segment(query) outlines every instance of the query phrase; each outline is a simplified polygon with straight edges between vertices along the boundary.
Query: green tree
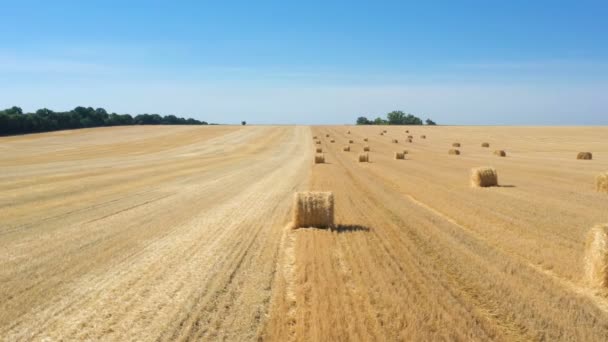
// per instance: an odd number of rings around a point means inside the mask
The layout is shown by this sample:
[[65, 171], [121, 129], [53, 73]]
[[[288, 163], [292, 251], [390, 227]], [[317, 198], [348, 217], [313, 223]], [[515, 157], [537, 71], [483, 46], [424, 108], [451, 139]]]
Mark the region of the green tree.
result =
[[400, 111], [393, 111], [387, 114], [387, 120], [389, 125], [402, 125], [406, 124], [406, 117], [404, 112]]
[[247, 122], [246, 121], [242, 121], [241, 123], [243, 126], [247, 124]]
[[426, 122], [427, 125], [436, 125], [436, 123], [432, 120], [427, 118], [425, 122]]
[[387, 120], [380, 118], [382, 117], [377, 117], [373, 122], [374, 125], [384, 125], [388, 124]]
[[361, 116], [362, 117], [358, 117], [356, 123], [358, 125], [371, 125], [372, 123], [367, 117]]

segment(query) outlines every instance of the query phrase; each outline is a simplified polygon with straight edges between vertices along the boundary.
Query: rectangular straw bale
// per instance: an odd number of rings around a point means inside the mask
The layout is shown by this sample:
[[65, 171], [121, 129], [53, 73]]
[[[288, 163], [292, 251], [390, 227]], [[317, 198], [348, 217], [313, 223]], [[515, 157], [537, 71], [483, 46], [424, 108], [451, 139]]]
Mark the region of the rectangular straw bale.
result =
[[299, 228], [315, 227], [316, 228], [326, 228], [334, 226], [334, 196], [332, 192], [298, 192], [294, 194], [293, 213], [293, 221], [294, 227]]

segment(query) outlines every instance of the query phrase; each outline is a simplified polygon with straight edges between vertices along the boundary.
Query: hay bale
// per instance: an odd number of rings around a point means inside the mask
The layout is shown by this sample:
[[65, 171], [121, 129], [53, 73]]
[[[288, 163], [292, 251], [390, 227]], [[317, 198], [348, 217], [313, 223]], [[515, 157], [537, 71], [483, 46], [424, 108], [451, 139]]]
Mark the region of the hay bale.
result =
[[366, 142], [368, 142], [368, 138], [366, 138], [362, 139]]
[[396, 160], [403, 159], [401, 160], [405, 159], [405, 154], [402, 152], [395, 152], [395, 158]]
[[383, 130], [383, 133], [387, 133], [387, 130]]
[[313, 136], [313, 140], [316, 140], [317, 138], [317, 136]]
[[321, 141], [318, 140], [314, 142], [317, 144], [321, 144]]
[[577, 159], [582, 160], [591, 160], [592, 158], [592, 153], [590, 152], [579, 152], [577, 156]]
[[481, 144], [481, 147], [488, 148], [490, 147], [490, 144], [486, 142], [485, 142]]
[[426, 139], [426, 135], [421, 135], [420, 138], [422, 139]]
[[498, 182], [497, 173], [496, 169], [489, 167], [480, 167], [478, 168], [473, 168], [471, 171], [471, 185], [475, 187], [483, 187], [498, 186]]
[[317, 147], [316, 149], [316, 153], [322, 153], [323, 152], [322, 149], [323, 148]]
[[494, 152], [494, 156], [495, 155], [502, 157], [506, 157], [506, 152], [503, 150], [495, 150]]
[[326, 134], [326, 137], [330, 137], [330, 135], [328, 134]]
[[412, 135], [408, 135], [407, 139], [408, 138], [409, 139], [413, 139], [414, 137]]
[[457, 149], [450, 149], [448, 153], [451, 155], [460, 155], [460, 151]]
[[584, 263], [586, 280], [591, 287], [602, 288], [608, 287], [608, 224], [603, 224], [592, 227], [587, 236]]
[[348, 129], [347, 134], [351, 134], [351, 131], [349, 130]]
[[398, 143], [398, 140], [396, 139], [392, 139], [392, 143]]
[[453, 142], [452, 147], [461, 147], [461, 144], [459, 143], [454, 143]]
[[351, 144], [355, 142], [353, 140], [349, 140], [349, 144]]
[[314, 160], [315, 164], [325, 163], [325, 158], [323, 154], [316, 154]]
[[363, 149], [364, 152], [369, 152], [370, 151], [370, 147], [368, 146], [364, 146]]
[[293, 224], [295, 228], [304, 228], [308, 227], [325, 228], [334, 227], [334, 197], [332, 192], [298, 192], [294, 194]]
[[596, 190], [599, 192], [608, 193], [608, 172], [603, 172], [605, 173], [602, 173], [596, 177]]
[[361, 153], [360, 155], [359, 153], [358, 161], [361, 162], [369, 162], [369, 154], [367, 153]]
[[411, 139], [407, 139], [408, 144], [409, 143], [412, 143], [414, 141]]
[[405, 154], [408, 154], [410, 152], [407, 150], [403, 150], [404, 155]]
[[406, 130], [405, 133], [409, 133], [409, 130]]
[[344, 146], [343, 149], [343, 151], [348, 152], [350, 152], [350, 146]]
[[335, 141], [336, 140], [332, 139], [331, 138], [330, 143], [335, 143]]
[[379, 134], [382, 136], [385, 134], [382, 132]]

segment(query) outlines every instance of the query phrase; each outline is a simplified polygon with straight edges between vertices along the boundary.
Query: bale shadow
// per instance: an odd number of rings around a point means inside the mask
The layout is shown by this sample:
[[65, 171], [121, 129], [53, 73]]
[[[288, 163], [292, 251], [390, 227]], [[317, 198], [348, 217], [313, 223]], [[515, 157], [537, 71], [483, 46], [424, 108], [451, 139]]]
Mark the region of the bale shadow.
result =
[[498, 185], [498, 187], [505, 188], [514, 188], [517, 186], [513, 185]]
[[331, 227], [330, 229], [332, 232], [341, 233], [366, 232], [369, 232], [371, 229], [368, 227], [363, 226], [359, 225], [345, 225], [341, 224]]

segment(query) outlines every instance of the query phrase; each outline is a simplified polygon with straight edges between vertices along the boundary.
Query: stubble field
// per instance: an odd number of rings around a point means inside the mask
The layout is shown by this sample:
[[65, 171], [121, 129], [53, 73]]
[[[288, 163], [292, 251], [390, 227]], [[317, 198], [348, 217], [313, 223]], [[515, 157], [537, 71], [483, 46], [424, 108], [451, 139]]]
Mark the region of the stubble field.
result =
[[[528, 340], [605, 341], [608, 334], [608, 295], [589, 288], [583, 280], [584, 237], [593, 225], [608, 222], [608, 195], [595, 192], [595, 176], [608, 170], [608, 127], [499, 127], [197, 126], [144, 126], [89, 129], [0, 138], [0, 335], [3, 340], [186, 340], [271, 341]], [[313, 190], [334, 191], [336, 226], [332, 229], [291, 229], [292, 193]], [[472, 188], [468, 182], [471, 167], [490, 166], [497, 168], [500, 187]], [[313, 164], [316, 146], [322, 148], [326, 163]], [[358, 155], [368, 144], [370, 163], [358, 163]], [[454, 142], [461, 142], [461, 155], [447, 155]], [[580, 151], [593, 151], [593, 160], [576, 160]], [[408, 150], [404, 160], [394, 160], [394, 152]], [[492, 154], [496, 149], [506, 150], [506, 158]], [[322, 144], [312, 143], [316, 135]]]

